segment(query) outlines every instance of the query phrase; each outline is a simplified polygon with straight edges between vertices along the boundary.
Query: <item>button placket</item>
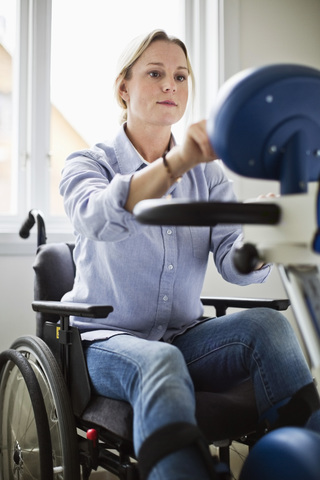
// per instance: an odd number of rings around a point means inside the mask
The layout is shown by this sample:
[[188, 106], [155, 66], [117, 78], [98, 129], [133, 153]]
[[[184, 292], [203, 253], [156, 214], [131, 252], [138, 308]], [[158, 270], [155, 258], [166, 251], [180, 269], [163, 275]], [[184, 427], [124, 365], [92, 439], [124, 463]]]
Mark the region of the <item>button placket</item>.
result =
[[163, 226], [162, 229], [163, 246], [164, 250], [163, 265], [159, 288], [159, 301], [157, 315], [154, 328], [158, 335], [164, 333], [170, 320], [173, 300], [173, 288], [175, 277], [175, 266], [177, 255], [177, 248], [175, 236], [175, 229], [170, 227]]
[[[173, 253], [172, 249], [168, 243], [168, 248], [166, 248], [166, 241], [165, 243], [165, 256], [171, 257], [171, 260], [166, 261], [167, 265], [167, 270], [168, 272], [172, 272], [174, 268], [172, 261]], [[171, 238], [173, 241], [174, 231], [172, 228], [167, 228], [166, 231], [167, 236], [169, 236], [170, 240], [171, 244]], [[169, 295], [166, 293], [162, 296], [163, 302], [167, 303], [169, 300]], [[168, 277], [167, 278], [168, 287], [170, 284], [170, 288], [172, 291], [172, 276]], [[172, 303], [172, 302], [173, 301], [169, 302]]]

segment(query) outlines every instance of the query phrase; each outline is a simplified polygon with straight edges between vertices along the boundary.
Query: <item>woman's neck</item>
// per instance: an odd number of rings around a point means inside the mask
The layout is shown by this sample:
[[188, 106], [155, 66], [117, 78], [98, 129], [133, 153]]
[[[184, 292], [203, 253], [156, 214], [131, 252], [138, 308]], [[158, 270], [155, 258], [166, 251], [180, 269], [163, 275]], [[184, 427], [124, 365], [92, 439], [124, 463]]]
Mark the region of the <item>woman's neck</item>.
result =
[[128, 137], [131, 142], [139, 153], [147, 162], [151, 163], [158, 158], [160, 158], [168, 148], [170, 143], [171, 135], [171, 127], [151, 128], [147, 128], [142, 131], [135, 129], [130, 128], [130, 125], [127, 124], [125, 130]]

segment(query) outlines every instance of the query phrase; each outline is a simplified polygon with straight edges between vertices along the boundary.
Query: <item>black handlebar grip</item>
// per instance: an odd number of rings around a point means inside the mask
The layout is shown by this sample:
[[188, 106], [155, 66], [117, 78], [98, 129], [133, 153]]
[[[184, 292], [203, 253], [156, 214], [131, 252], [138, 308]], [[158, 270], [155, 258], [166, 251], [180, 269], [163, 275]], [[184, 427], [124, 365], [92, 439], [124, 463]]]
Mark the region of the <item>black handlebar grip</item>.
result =
[[30, 231], [34, 225], [35, 223], [35, 218], [31, 210], [29, 213], [27, 218], [22, 225], [19, 231], [19, 233], [20, 237], [25, 239], [29, 237], [30, 233]]
[[235, 266], [239, 273], [246, 274], [250, 273], [255, 270], [261, 261], [259, 254], [256, 248], [253, 244], [249, 243], [242, 244], [242, 246], [235, 250], [233, 260]]

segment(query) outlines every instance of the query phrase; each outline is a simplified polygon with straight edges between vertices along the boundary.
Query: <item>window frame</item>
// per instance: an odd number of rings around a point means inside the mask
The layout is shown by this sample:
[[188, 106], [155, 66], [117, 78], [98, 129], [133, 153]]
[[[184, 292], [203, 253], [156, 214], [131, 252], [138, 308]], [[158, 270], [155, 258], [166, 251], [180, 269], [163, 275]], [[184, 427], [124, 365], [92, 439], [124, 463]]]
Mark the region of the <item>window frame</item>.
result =
[[16, 214], [0, 216], [0, 255], [21, 255], [34, 253], [36, 241], [36, 232], [32, 232], [28, 240], [22, 241], [18, 234], [21, 225], [27, 216], [29, 210], [36, 207], [40, 210], [47, 211], [48, 200], [49, 164], [50, 106], [50, 57], [51, 17], [51, 0], [17, 0], [17, 46], [15, 56], [13, 60], [14, 80], [13, 85], [13, 142], [14, 146], [13, 155], [13, 174], [16, 178], [16, 187], [17, 191], [14, 203]]
[[[73, 240], [72, 228], [67, 218], [48, 216], [49, 210], [50, 130], [51, 101], [50, 96], [50, 68], [52, 0], [17, 0], [18, 6], [17, 29], [19, 33], [15, 67], [17, 72], [13, 95], [14, 117], [16, 121], [13, 132], [15, 146], [16, 168], [18, 195], [16, 207], [17, 215], [0, 215], [0, 255], [35, 255], [36, 232], [32, 231], [28, 240], [19, 239], [18, 232], [30, 209], [35, 208], [45, 212], [47, 233], [51, 242]], [[219, 73], [222, 62], [220, 43], [223, 39], [220, 26], [223, 9], [223, 0], [184, 0], [185, 36], [196, 77], [196, 100], [193, 115], [194, 121], [209, 115], [208, 106], [213, 104], [219, 85]]]

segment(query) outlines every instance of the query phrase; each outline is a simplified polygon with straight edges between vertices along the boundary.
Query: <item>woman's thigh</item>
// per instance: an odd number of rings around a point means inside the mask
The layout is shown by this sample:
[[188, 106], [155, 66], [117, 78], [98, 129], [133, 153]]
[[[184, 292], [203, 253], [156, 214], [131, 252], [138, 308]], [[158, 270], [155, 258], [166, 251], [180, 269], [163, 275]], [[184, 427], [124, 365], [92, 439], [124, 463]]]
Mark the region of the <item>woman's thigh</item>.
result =
[[134, 407], [134, 440], [136, 451], [138, 451], [142, 442], [152, 433], [163, 426], [175, 422], [186, 422], [195, 424], [195, 401], [193, 384], [183, 356], [177, 348], [164, 342], [148, 341], [129, 335], [119, 335], [103, 341], [97, 341], [85, 346], [85, 350], [89, 374], [95, 393], [104, 396], [127, 401]]
[[263, 412], [275, 403], [290, 396], [303, 386], [312, 381], [312, 377], [294, 332], [286, 318], [280, 313], [271, 309], [259, 308], [239, 312], [221, 317], [208, 320], [196, 326], [174, 340], [174, 345], [178, 347], [183, 354], [196, 390], [213, 391], [223, 391], [251, 377], [254, 383], [259, 411]]
[[131, 402], [145, 384], [150, 383], [154, 384], [176, 376], [190, 379], [183, 356], [177, 348], [165, 343], [146, 340], [130, 335], [123, 334], [112, 337], [108, 339], [85, 344], [84, 348], [89, 372], [92, 384], [97, 393], [106, 396]]

